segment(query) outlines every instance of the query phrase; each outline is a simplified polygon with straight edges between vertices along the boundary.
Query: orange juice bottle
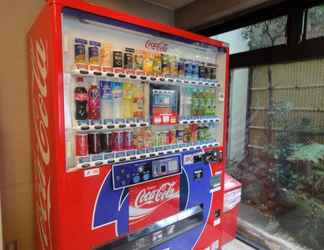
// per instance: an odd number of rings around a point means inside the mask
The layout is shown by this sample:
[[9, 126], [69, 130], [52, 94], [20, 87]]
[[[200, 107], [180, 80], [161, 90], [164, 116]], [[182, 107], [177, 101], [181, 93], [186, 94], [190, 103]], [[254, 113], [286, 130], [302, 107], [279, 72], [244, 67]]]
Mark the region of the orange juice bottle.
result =
[[132, 102], [134, 94], [133, 91], [133, 84], [130, 82], [124, 82], [123, 85], [123, 93], [122, 110], [122, 116], [124, 119], [131, 118], [132, 116]]
[[132, 104], [133, 110], [133, 117], [136, 118], [140, 118], [140, 119], [144, 118], [144, 85], [142, 84], [136, 84], [135, 86], [134, 84], [133, 106]]
[[103, 43], [101, 48], [100, 51], [100, 62], [101, 66], [112, 66], [112, 45], [109, 43]]
[[152, 75], [153, 73], [153, 69], [154, 57], [152, 53], [147, 51], [144, 51], [144, 57], [143, 68], [144, 72], [148, 75]]

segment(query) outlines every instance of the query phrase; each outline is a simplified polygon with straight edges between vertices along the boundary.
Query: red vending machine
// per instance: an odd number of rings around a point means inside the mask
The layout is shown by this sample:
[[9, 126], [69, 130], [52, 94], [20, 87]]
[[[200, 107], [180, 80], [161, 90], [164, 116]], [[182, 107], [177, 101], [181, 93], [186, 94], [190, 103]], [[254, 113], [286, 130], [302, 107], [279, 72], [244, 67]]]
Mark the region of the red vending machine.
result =
[[227, 143], [226, 133], [227, 121], [228, 47], [223, 43], [185, 31], [106, 9], [76, 0], [52, 0], [46, 2], [28, 35], [29, 76], [32, 117], [32, 131], [37, 249], [63, 250], [146, 249], [221, 249], [222, 210], [223, 206], [225, 150]]

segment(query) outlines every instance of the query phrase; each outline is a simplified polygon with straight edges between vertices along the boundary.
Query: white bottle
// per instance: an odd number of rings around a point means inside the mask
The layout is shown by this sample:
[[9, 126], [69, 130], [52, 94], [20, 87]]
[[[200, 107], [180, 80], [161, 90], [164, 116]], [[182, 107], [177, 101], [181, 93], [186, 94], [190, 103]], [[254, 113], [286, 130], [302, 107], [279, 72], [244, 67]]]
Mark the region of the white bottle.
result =
[[101, 82], [100, 80], [100, 88], [101, 106], [101, 115], [102, 119], [112, 119], [113, 117], [113, 101], [112, 84], [114, 84], [110, 81], [106, 81], [102, 80]]
[[120, 82], [113, 82], [112, 85], [112, 92], [113, 110], [113, 119], [118, 119], [122, 118], [122, 93], [123, 95], [122, 83]]

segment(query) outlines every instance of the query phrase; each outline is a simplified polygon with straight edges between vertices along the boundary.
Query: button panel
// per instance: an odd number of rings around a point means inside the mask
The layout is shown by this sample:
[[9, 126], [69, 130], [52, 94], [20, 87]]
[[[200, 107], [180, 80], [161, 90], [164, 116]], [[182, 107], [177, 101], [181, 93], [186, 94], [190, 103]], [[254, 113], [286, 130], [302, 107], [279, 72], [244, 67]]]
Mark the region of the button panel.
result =
[[113, 166], [113, 188], [118, 189], [134, 185], [155, 179], [164, 177], [170, 175], [176, 174], [181, 172], [181, 164], [180, 155], [173, 155], [171, 156], [145, 160], [122, 164], [117, 164]]

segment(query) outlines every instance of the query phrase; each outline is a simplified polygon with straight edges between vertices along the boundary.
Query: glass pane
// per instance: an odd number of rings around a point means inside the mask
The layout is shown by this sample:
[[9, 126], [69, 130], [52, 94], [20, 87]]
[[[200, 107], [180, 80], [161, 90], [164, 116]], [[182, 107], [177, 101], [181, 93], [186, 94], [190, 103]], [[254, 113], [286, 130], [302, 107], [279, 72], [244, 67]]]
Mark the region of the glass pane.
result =
[[247, 104], [248, 96], [248, 86], [249, 68], [241, 68], [239, 69], [235, 69], [231, 71], [230, 94], [230, 106], [229, 129], [229, 142], [228, 146], [229, 160], [234, 162], [238, 162], [242, 160], [245, 156], [245, 152], [246, 134], [245, 132], [246, 128]]
[[[245, 84], [246, 90], [242, 87], [241, 92], [249, 91], [249, 102], [232, 92], [230, 96], [241, 100], [232, 100], [230, 110], [231, 114], [230, 131], [230, 143], [229, 158], [231, 160], [227, 170], [243, 184], [243, 201], [240, 214], [241, 219], [248, 222], [260, 230], [264, 230], [273, 237], [279, 239], [284, 244], [290, 244], [281, 249], [300, 249], [300, 246], [316, 250], [324, 249], [324, 138], [324, 83], [324, 59], [251, 67], [249, 75], [249, 85]], [[238, 122], [234, 124], [239, 109], [242, 104], [248, 103], [248, 111], [243, 125]], [[235, 91], [236, 72], [233, 72], [232, 83]], [[236, 141], [247, 141], [243, 153], [241, 144]], [[239, 133], [240, 129], [247, 123], [246, 133]], [[241, 153], [234, 157], [230, 154], [234, 151]]]
[[318, 6], [308, 9], [307, 16], [307, 30], [306, 35], [307, 39], [315, 38], [320, 37], [324, 35], [324, 4], [319, 6]]
[[272, 46], [286, 44], [287, 41], [286, 36], [287, 16], [283, 16], [273, 19], [269, 20], [252, 25], [221, 34], [211, 37], [220, 40], [225, 41], [230, 44], [230, 53], [233, 54], [257, 49], [270, 47]]
[[65, 9], [63, 16], [63, 41], [65, 124], [66, 138], [66, 163], [69, 171], [121, 161], [136, 160], [149, 154], [153, 156], [174, 152], [186, 147], [222, 144], [223, 140], [224, 108], [224, 85], [226, 74], [226, 54], [224, 49], [158, 33], [152, 30], [142, 28], [70, 9]]

